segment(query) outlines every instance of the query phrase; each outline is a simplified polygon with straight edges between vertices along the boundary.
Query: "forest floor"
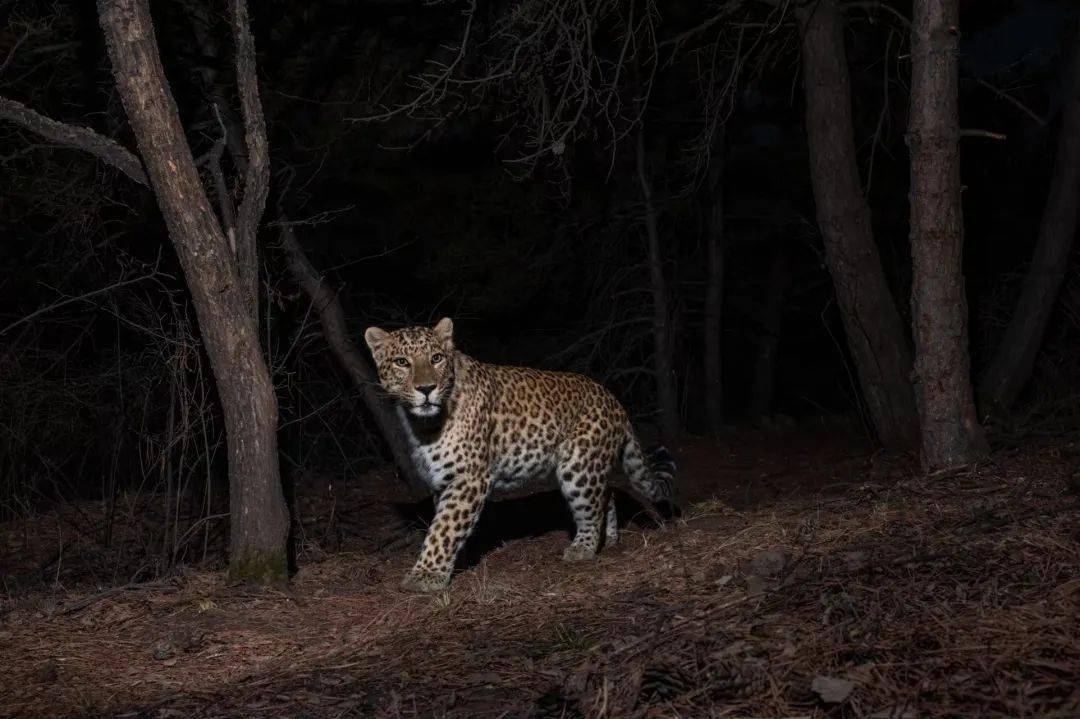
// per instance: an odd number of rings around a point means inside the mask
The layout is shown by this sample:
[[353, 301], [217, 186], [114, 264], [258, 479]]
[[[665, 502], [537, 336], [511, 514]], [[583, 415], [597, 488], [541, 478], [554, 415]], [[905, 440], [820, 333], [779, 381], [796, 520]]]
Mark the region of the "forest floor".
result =
[[[188, 569], [151, 582], [91, 587], [61, 580], [60, 562], [53, 557], [57, 580], [48, 586], [7, 589], [0, 601], [0, 716], [249, 717], [777, 717], [1080, 716], [1080, 443], [1058, 438], [1000, 450], [978, 467], [932, 477], [920, 476], [912, 459], [867, 452], [824, 431], [775, 433], [760, 431], [676, 447], [687, 510], [683, 518], [660, 527], [629, 515], [619, 542], [593, 563], [566, 565], [559, 560], [570, 520], [556, 494], [492, 504], [449, 591], [429, 597], [404, 593], [397, 584], [414, 559], [422, 534], [410, 518], [423, 508], [388, 472], [373, 472], [336, 486], [311, 475], [296, 487], [300, 516], [299, 571], [286, 589], [257, 589], [229, 584], [220, 572]], [[50, 515], [0, 526], [0, 568], [14, 578], [22, 567], [41, 564], [32, 547], [56, 541], [61, 521]]]

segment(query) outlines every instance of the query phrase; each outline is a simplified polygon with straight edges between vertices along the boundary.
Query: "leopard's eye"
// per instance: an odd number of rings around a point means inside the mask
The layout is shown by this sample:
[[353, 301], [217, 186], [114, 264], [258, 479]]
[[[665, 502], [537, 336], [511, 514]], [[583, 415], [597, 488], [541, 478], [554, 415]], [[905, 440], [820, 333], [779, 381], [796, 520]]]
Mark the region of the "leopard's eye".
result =
[[396, 366], [401, 367], [408, 367], [410, 363], [407, 358], [403, 357], [395, 357], [392, 361]]
[[445, 359], [443, 353], [435, 353], [431, 358], [431, 364], [439, 364]]

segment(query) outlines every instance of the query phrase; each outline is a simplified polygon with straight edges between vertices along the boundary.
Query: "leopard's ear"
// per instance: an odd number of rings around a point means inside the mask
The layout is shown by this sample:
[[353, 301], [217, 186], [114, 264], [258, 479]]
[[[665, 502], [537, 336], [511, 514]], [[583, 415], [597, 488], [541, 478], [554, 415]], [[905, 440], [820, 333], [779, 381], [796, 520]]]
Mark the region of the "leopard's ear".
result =
[[365, 341], [373, 354], [378, 351], [389, 337], [389, 333], [380, 328], [372, 326], [367, 329], [364, 334]]
[[445, 349], [449, 350], [453, 348], [453, 324], [451, 318], [443, 318], [434, 326], [434, 333], [436, 337], [443, 345]]

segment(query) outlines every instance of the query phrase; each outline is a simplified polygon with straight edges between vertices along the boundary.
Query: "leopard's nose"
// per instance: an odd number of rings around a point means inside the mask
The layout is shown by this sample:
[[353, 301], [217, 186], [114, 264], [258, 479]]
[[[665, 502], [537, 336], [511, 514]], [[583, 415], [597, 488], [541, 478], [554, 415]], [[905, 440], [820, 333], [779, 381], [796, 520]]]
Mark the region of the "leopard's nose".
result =
[[427, 384], [429, 385], [416, 386], [416, 390], [426, 397], [430, 395], [431, 392], [435, 390], [436, 386], [435, 384]]

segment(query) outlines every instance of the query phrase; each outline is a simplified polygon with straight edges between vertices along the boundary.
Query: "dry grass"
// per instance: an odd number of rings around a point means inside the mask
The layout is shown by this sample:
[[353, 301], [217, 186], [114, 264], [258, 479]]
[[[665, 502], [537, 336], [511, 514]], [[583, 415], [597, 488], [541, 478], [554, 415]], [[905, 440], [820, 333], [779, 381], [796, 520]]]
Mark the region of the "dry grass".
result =
[[[1033, 446], [957, 474], [926, 479], [880, 457], [824, 457], [809, 450], [763, 460], [731, 448], [697, 447], [688, 469], [696, 503], [685, 520], [660, 529], [627, 528], [619, 546], [588, 566], [566, 566], [557, 559], [566, 537], [561, 531], [507, 543], [458, 575], [449, 593], [432, 596], [403, 595], [396, 586], [417, 544], [386, 551], [341, 549], [303, 567], [287, 591], [230, 588], [217, 573], [192, 572], [166, 583], [98, 595], [91, 592], [7, 599], [0, 631], [0, 711], [25, 716], [284, 716], [587, 717], [826, 716], [1080, 716], [1080, 502], [1076, 494], [1078, 446], [1058, 443]], [[754, 496], [749, 485], [772, 488]]]

